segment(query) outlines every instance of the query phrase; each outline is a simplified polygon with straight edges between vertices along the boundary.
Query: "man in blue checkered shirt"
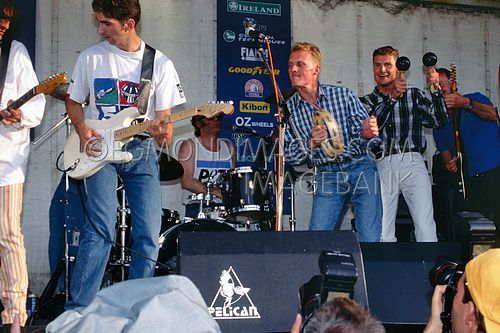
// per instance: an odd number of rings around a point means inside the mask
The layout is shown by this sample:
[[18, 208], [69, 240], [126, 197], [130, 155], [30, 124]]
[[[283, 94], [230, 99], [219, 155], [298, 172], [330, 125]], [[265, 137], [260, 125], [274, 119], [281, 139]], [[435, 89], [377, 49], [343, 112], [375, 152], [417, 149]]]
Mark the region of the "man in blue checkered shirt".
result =
[[415, 227], [415, 237], [418, 242], [437, 242], [436, 227], [433, 216], [433, 206], [430, 176], [423, 159], [422, 154], [426, 148], [426, 140], [424, 134], [424, 127], [431, 128], [443, 127], [447, 119], [446, 107], [439, 85], [439, 75], [434, 68], [426, 68], [426, 77], [427, 83], [433, 92], [430, 100], [425, 92], [417, 88], [407, 88], [407, 82], [403, 75], [398, 75], [396, 63], [400, 53], [390, 45], [376, 49], [373, 53], [373, 66], [374, 78], [377, 84], [373, 92], [361, 98], [361, 100], [371, 117], [365, 123], [377, 120], [380, 132], [380, 138], [384, 144], [382, 157], [377, 159], [376, 163], [380, 179], [383, 208], [382, 231], [382, 240], [388, 242], [395, 242], [395, 223], [398, 205], [399, 194], [402, 193], [409, 208]]
[[[377, 242], [381, 240], [381, 221], [382, 211], [379, 182], [374, 162], [365, 153], [366, 139], [378, 134], [376, 123], [362, 129], [363, 120], [368, 118], [368, 114], [356, 95], [348, 88], [323, 84], [318, 81], [321, 65], [321, 55], [318, 47], [310, 43], [301, 42], [294, 45], [289, 55], [288, 70], [291, 82], [297, 92], [288, 99], [287, 105], [297, 129], [296, 138], [288, 126], [285, 135], [285, 157], [287, 164], [296, 165], [310, 161], [317, 167], [316, 182], [317, 186], [313, 201], [312, 213], [309, 228], [311, 230], [334, 230], [343, 217], [348, 201], [352, 202], [354, 210], [356, 231], [360, 241], [369, 242]], [[326, 126], [314, 126], [314, 113], [321, 109], [329, 111], [338, 125], [338, 130], [344, 146], [343, 151], [330, 158], [321, 147], [321, 143], [329, 139]]]

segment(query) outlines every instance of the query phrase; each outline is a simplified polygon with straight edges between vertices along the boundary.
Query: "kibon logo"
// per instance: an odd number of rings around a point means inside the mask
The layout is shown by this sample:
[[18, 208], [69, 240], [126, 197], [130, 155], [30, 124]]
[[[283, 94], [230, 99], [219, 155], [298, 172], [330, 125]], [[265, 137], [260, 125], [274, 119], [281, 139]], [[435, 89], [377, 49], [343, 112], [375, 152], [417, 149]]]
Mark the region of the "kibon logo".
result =
[[249, 113], [263, 113], [267, 114], [270, 113], [270, 104], [265, 102], [259, 101], [253, 101], [241, 100], [239, 105], [240, 107], [240, 112]]
[[236, 39], [236, 35], [234, 31], [230, 30], [226, 30], [225, 32], [224, 30], [223, 37], [224, 41], [228, 42], [228, 43], [232, 42]]
[[217, 320], [228, 319], [257, 319], [261, 318], [257, 308], [252, 301], [249, 295], [251, 289], [244, 287], [242, 283], [233, 268], [230, 265], [229, 269], [222, 271], [219, 277], [219, 288], [208, 310], [211, 315]]
[[256, 2], [249, 1], [231, 0], [227, 0], [227, 11], [230, 12], [236, 13], [255, 14], [277, 16], [281, 16], [281, 4], [270, 3]]

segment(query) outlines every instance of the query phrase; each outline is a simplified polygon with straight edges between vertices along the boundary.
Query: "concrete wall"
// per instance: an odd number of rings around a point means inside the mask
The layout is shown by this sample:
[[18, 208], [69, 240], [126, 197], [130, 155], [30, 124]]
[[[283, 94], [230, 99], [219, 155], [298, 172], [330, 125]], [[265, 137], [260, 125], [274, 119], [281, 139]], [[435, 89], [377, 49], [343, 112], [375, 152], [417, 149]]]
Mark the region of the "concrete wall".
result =
[[[422, 72], [421, 57], [427, 50], [438, 54], [438, 66], [448, 67], [452, 61], [456, 64], [460, 92], [480, 91], [488, 95], [498, 106], [498, 67], [500, 63], [500, 17], [497, 12], [484, 13], [471, 7], [465, 10], [458, 8], [413, 7], [406, 2], [299, 0], [292, 0], [292, 35], [294, 41], [305, 40], [316, 43], [322, 49], [323, 57], [321, 81], [346, 85], [361, 94], [369, 93], [374, 87], [371, 68], [371, 53], [375, 47], [391, 44], [412, 60], [412, 67], [408, 74], [409, 85], [422, 87], [425, 80]], [[188, 101], [187, 108], [215, 99], [216, 13], [214, 0], [142, 0], [143, 14], [139, 32], [145, 40], [168, 55], [172, 59], [181, 78]], [[71, 74], [75, 62], [81, 50], [100, 40], [96, 32], [96, 25], [89, 0], [37, 0], [36, 72], [40, 79], [64, 70]], [[49, 278], [47, 248], [48, 232], [48, 211], [52, 194], [62, 174], [54, 166], [64, 146], [66, 133], [63, 125], [51, 136], [32, 149], [28, 179], [26, 184], [23, 223], [28, 251], [28, 262], [32, 289], [40, 293]], [[49, 97], [43, 124], [34, 131], [37, 138], [61, 119], [65, 111], [62, 102]], [[162, 186], [164, 207], [183, 211], [178, 196], [179, 184]], [[309, 217], [311, 198], [309, 194], [299, 193], [298, 221], [300, 230], [306, 228]], [[176, 138], [191, 135], [191, 126], [185, 121], [176, 125]], [[431, 143], [427, 153], [431, 156], [434, 151]]]

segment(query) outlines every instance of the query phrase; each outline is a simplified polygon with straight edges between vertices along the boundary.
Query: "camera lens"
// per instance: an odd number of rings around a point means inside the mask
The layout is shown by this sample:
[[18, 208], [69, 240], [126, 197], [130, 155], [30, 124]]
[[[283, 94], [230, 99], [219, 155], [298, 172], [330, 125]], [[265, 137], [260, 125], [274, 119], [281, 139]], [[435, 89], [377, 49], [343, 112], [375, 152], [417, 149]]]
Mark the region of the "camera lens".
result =
[[315, 310], [320, 307], [321, 303], [321, 291], [322, 279], [320, 275], [314, 276], [306, 283], [300, 288], [299, 292], [301, 311], [303, 318], [307, 318], [314, 313]]
[[[429, 281], [433, 288], [437, 285], [449, 285], [452, 280], [455, 285], [459, 278], [462, 274], [463, 270], [463, 265], [452, 258], [446, 257], [439, 257], [436, 261], [434, 267], [430, 270], [429, 275]], [[453, 276], [458, 273], [458, 278]]]

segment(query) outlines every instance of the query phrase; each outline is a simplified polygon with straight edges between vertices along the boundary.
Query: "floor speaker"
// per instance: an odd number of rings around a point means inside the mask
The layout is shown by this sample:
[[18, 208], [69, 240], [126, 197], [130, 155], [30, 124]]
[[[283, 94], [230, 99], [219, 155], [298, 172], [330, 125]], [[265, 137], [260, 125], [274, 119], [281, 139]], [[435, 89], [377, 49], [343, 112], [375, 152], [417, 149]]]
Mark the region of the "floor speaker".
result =
[[367, 286], [370, 303], [370, 309], [383, 323], [392, 324], [425, 324], [429, 317], [433, 289], [429, 281], [428, 274], [439, 256], [448, 256], [461, 261], [461, 243], [361, 243]]
[[354, 289], [354, 299], [365, 306], [368, 306], [363, 264], [359, 244], [353, 231], [335, 231], [331, 232], [309, 231], [284, 232], [182, 232], [178, 238], [178, 257], [177, 265], [178, 273], [190, 278], [199, 289], [212, 315], [220, 326], [223, 332], [288, 332], [299, 309], [298, 290], [315, 275], [320, 275], [318, 260], [322, 250], [342, 251], [352, 254], [357, 268], [358, 276]]

